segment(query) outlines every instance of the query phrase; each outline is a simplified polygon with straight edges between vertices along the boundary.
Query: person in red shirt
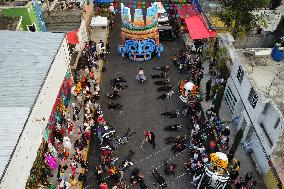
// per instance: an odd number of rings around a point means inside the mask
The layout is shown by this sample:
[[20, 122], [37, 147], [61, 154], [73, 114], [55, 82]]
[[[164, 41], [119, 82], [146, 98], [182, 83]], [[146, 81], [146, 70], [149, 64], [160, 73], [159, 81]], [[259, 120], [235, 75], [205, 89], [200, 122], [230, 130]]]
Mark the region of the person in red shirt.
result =
[[155, 134], [151, 131], [145, 131], [144, 133], [147, 141], [151, 144], [152, 144], [153, 149], [155, 149], [156, 144], [155, 143]]
[[100, 185], [100, 189], [108, 189], [108, 187], [106, 183], [101, 183]]

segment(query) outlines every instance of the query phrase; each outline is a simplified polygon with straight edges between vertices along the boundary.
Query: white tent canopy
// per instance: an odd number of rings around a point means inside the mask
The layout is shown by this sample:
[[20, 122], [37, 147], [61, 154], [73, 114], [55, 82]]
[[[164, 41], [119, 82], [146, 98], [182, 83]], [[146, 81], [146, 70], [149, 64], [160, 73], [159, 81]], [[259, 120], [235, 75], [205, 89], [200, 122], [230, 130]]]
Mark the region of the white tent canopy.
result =
[[92, 17], [91, 24], [92, 27], [105, 27], [109, 24], [108, 23], [107, 17], [95, 16], [97, 17]]
[[191, 82], [187, 82], [184, 87], [185, 90], [187, 91], [191, 91], [195, 85]]

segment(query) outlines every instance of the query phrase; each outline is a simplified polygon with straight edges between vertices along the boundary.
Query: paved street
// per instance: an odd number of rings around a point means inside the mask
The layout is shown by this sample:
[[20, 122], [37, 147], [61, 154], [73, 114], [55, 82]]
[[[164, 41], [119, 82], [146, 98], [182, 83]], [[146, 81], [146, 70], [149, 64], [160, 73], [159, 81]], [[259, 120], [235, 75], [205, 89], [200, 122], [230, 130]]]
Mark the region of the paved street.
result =
[[[187, 120], [183, 117], [176, 119], [169, 119], [159, 115], [164, 112], [180, 109], [183, 104], [178, 98], [177, 84], [181, 79], [185, 79], [186, 76], [178, 73], [176, 67], [172, 65], [170, 60], [173, 54], [177, 53], [178, 48], [184, 47], [184, 42], [180, 39], [169, 42], [162, 42], [166, 50], [162, 54], [160, 59], [156, 57], [150, 61], [141, 63], [131, 61], [127, 58], [122, 58], [117, 51], [117, 47], [120, 43], [121, 38], [120, 33], [120, 15], [116, 15], [114, 28], [109, 33], [111, 53], [106, 55], [106, 72], [102, 74], [101, 81], [101, 94], [100, 102], [106, 121], [115, 127], [118, 137], [122, 136], [129, 127], [131, 131], [136, 131], [137, 133], [131, 137], [129, 142], [114, 152], [115, 156], [119, 158], [118, 165], [127, 155], [130, 149], [136, 153], [133, 159], [135, 164], [126, 171], [123, 179], [127, 181], [129, 188], [137, 188], [130, 185], [129, 180], [130, 174], [135, 167], [140, 168], [145, 176], [145, 183], [150, 189], [155, 188], [154, 183], [154, 179], [150, 172], [155, 168], [162, 174], [168, 183], [168, 188], [173, 189], [195, 188], [190, 184], [191, 176], [185, 173], [183, 163], [189, 159], [187, 149], [180, 154], [174, 154], [171, 150], [170, 146], [164, 144], [164, 138], [171, 136], [176, 136], [182, 133], [186, 133], [190, 130], [187, 127]], [[161, 73], [152, 69], [154, 65], [165, 65], [170, 63], [170, 70], [168, 76], [175, 85], [174, 89], [175, 93], [171, 100], [157, 100], [156, 97], [160, 95], [156, 90], [157, 86], [153, 85], [154, 81], [150, 78], [150, 74]], [[93, 134], [91, 139], [88, 157], [90, 168], [87, 174], [87, 180], [84, 185], [84, 188], [98, 188], [94, 171], [94, 167], [100, 163], [99, 158], [99, 139]], [[106, 94], [113, 91], [110, 85], [110, 79], [121, 77], [126, 78], [128, 87], [120, 92], [121, 97], [116, 101], [123, 105], [122, 111], [116, 110], [111, 111], [106, 108], [109, 101]], [[248, 159], [244, 157], [241, 149], [239, 149], [235, 157], [240, 158], [242, 167], [240, 176], [244, 176], [247, 171], [252, 171], [257, 181], [262, 183], [261, 178], [257, 176], [252, 163]], [[157, 146], [155, 150], [147, 143], [141, 148], [141, 144], [144, 138], [143, 131], [150, 130], [156, 134], [156, 140]], [[163, 172], [163, 164], [165, 160], [171, 160], [178, 164], [178, 170], [174, 176], [166, 176]], [[171, 133], [163, 131], [163, 127], [180, 122], [184, 127], [180, 133]], [[143, 84], [135, 80], [135, 76], [138, 72], [140, 67], [144, 69], [147, 81]], [[209, 79], [208, 70], [208, 65], [204, 64], [204, 77], [201, 83], [204, 94], [205, 82]], [[228, 120], [229, 116], [226, 108], [223, 103], [220, 113], [222, 120]], [[207, 109], [211, 102], [202, 102], [203, 109]], [[111, 181], [105, 179], [106, 182], [111, 185]], [[232, 135], [236, 132], [232, 128]], [[263, 188], [260, 183], [259, 188]]]
[[[165, 49], [160, 60], [156, 57], [150, 61], [141, 63], [131, 61], [127, 58], [122, 58], [116, 50], [120, 42], [120, 28], [118, 24], [121, 21], [118, 15], [115, 21], [115, 27], [110, 33], [110, 39], [111, 53], [107, 55], [105, 67], [107, 71], [102, 75], [101, 86], [102, 95], [100, 101], [106, 120], [117, 129], [118, 136], [122, 136], [128, 128], [138, 133], [130, 138], [130, 142], [124, 146], [115, 151], [116, 156], [122, 161], [130, 149], [136, 152], [134, 157], [135, 165], [128, 170], [123, 178], [129, 183], [129, 175], [134, 167], [140, 167], [145, 176], [145, 182], [150, 188], [154, 188], [154, 181], [150, 172], [155, 168], [162, 173], [162, 165], [166, 159], [173, 159], [173, 161], [178, 163], [178, 170], [174, 176], [164, 176], [168, 183], [168, 188], [173, 188], [180, 189], [188, 187], [189, 182], [189, 175], [182, 175], [185, 173], [183, 164], [187, 159], [187, 150], [179, 155], [174, 156], [170, 149], [170, 147], [164, 144], [164, 139], [169, 136], [178, 135], [178, 133], [170, 133], [163, 131], [163, 127], [171, 124], [178, 123], [187, 124], [182, 118], [176, 119], [170, 119], [160, 116], [161, 113], [182, 108], [182, 102], [178, 99], [177, 84], [174, 88], [175, 92], [171, 100], [157, 100], [156, 97], [161, 94], [156, 91], [157, 86], [152, 83], [154, 82], [149, 75], [160, 72], [152, 70], [153, 65], [165, 65], [170, 63], [170, 57], [177, 51], [177, 47], [183, 47], [183, 40], [178, 40], [171, 42], [163, 42]], [[112, 91], [109, 79], [120, 77], [126, 78], [128, 87], [120, 93], [122, 97], [117, 101], [123, 105], [122, 112], [115, 110], [111, 111], [106, 108], [108, 101], [106, 94]], [[91, 173], [94, 165], [99, 163], [98, 157], [97, 137], [92, 137], [89, 153], [90, 171], [87, 175], [87, 182], [85, 187], [94, 186], [95, 176]], [[148, 143], [144, 144], [143, 149], [139, 148], [144, 138], [144, 130], [152, 130], [156, 135], [156, 140], [157, 146], [154, 150]], [[171, 65], [169, 76], [175, 85], [181, 79], [185, 77], [178, 73], [176, 67]], [[141, 66], [144, 69], [147, 81], [143, 84], [135, 80], [135, 76]], [[186, 132], [186, 128], [181, 132]]]

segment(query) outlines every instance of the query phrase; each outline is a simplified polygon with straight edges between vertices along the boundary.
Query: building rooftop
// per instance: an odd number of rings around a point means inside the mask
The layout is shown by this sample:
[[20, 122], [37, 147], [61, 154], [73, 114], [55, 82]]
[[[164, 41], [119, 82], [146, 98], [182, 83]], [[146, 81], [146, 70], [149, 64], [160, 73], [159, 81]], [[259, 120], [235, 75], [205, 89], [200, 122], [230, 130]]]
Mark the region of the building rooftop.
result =
[[30, 4], [31, 0], [0, 0], [0, 7], [14, 7], [27, 6], [25, 5]]
[[1, 89], [0, 94], [0, 168], [0, 174], [2, 175], [8, 163], [12, 153], [17, 143], [26, 121], [36, 100], [49, 69], [64, 37], [64, 34], [58, 33], [40, 32], [36, 33], [30, 32], [4, 31], [0, 31], [0, 39], [2, 46], [0, 50], [0, 85]]
[[277, 27], [281, 20], [283, 13], [279, 11], [275, 10], [259, 10], [257, 11], [253, 11], [253, 13], [261, 18], [266, 22], [264, 23], [260, 22], [258, 25], [265, 31], [267, 31], [271, 32], [275, 31]]
[[54, 32], [67, 32], [76, 30], [80, 28], [81, 20], [81, 13], [80, 9], [71, 10], [67, 9], [63, 10], [59, 10], [61, 11], [55, 10], [48, 12], [47, 11], [43, 12], [43, 14], [45, 22], [47, 29], [47, 31]]
[[6, 17], [1, 14], [1, 11], [0, 14], [0, 30], [5, 30], [16, 31], [18, 28], [19, 24], [21, 21], [21, 17]]
[[236, 50], [235, 52], [239, 58], [254, 86], [257, 91], [261, 93], [265, 100], [272, 100], [275, 104], [282, 115], [284, 115], [284, 84], [283, 86], [284, 80], [284, 59], [280, 62], [275, 62], [271, 57], [271, 53], [272, 49], [247, 49], [245, 50]]

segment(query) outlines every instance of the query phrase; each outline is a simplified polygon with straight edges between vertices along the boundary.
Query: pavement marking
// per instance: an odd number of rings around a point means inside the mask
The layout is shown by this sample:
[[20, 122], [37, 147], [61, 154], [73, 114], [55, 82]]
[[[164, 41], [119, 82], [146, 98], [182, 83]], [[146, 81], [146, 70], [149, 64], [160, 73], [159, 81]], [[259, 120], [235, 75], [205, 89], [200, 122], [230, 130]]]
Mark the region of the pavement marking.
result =
[[[186, 172], [182, 174], [169, 181], [165, 182], [167, 184], [171, 183], [180, 178], [188, 174], [190, 175], [190, 173]], [[132, 184], [129, 185], [125, 188], [128, 188], [134, 185]], [[161, 185], [157, 185], [158, 189]]]
[[[187, 148], [185, 149], [181, 152], [180, 152], [177, 154], [176, 154], [167, 161], [171, 161], [183, 153], [189, 149]], [[155, 169], [159, 169], [160, 167], [164, 165], [165, 162], [161, 164], [158, 165], [160, 166], [155, 167], [156, 165], [153, 166], [149, 169], [151, 170]], [[153, 171], [150, 171], [145, 174], [147, 175], [151, 174], [151, 172]], [[156, 168], [153, 168], [154, 167]]]

